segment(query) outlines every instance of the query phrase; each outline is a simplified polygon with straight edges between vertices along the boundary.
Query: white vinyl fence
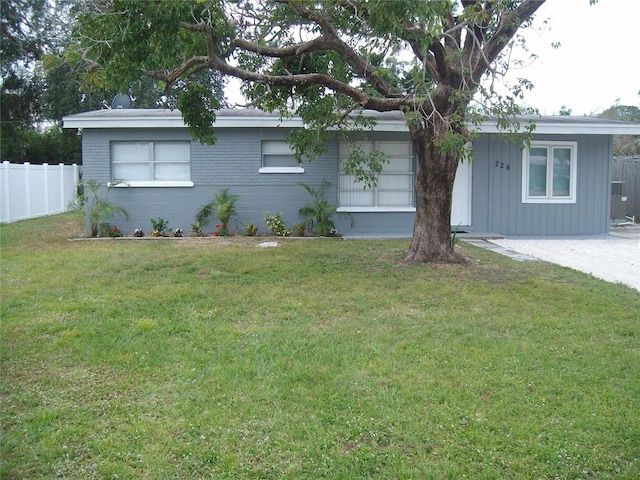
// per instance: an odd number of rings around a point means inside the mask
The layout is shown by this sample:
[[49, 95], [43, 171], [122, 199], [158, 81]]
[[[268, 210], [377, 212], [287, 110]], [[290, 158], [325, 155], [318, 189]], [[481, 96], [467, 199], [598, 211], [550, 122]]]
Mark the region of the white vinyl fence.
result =
[[80, 167], [76, 165], [55, 165], [12, 164], [6, 161], [0, 165], [0, 222], [10, 223], [14, 221], [64, 212], [68, 210], [70, 203], [75, 200], [76, 192], [76, 187], [79, 181]]

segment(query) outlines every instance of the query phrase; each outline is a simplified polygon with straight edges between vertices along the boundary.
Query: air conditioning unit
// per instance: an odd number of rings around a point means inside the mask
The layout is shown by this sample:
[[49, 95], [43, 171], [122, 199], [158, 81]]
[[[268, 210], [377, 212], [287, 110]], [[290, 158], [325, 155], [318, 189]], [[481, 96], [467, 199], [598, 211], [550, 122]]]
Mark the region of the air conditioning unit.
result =
[[611, 181], [611, 218], [614, 220], [624, 220], [626, 216], [627, 196], [627, 187], [625, 182], [619, 181]]

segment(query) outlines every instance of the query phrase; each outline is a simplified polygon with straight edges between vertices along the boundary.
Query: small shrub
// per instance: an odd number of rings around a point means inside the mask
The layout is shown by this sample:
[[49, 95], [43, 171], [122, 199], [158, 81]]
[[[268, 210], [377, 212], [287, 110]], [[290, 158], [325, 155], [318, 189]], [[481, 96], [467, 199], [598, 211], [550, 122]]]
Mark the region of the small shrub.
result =
[[198, 236], [200, 237], [204, 235], [200, 222], [197, 221], [192, 224], [191, 225], [191, 231], [193, 235]]
[[110, 238], [111, 237], [120, 237], [124, 236], [123, 232], [121, 231], [117, 225], [113, 225], [108, 234]]
[[256, 226], [251, 222], [249, 222], [245, 227], [245, 229], [244, 229], [247, 236], [254, 236], [256, 235], [258, 230]]
[[272, 215], [265, 213], [264, 217], [264, 221], [268, 229], [276, 236], [288, 237], [292, 234], [292, 230], [286, 230], [286, 224], [282, 218], [282, 214], [279, 213]]
[[299, 237], [304, 237], [307, 226], [306, 222], [301, 224], [299, 223], [294, 223], [294, 227], [295, 235]]
[[152, 236], [156, 237], [161, 236], [165, 236], [169, 230], [169, 222], [161, 217], [156, 218], [158, 219], [152, 219], [150, 220], [152, 227]]
[[99, 237], [110, 237], [112, 238], [117, 237], [121, 237], [124, 235], [117, 225], [115, 225], [105, 222], [100, 223], [99, 230]]
[[229, 234], [228, 230], [224, 224], [216, 224], [215, 228], [217, 229], [213, 231], [213, 235], [216, 236], [228, 236]]

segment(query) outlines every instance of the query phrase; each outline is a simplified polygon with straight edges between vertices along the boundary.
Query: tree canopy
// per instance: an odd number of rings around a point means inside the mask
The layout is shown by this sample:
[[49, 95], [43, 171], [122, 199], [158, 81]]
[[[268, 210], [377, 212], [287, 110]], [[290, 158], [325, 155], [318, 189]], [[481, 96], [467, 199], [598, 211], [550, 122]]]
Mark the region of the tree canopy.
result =
[[[416, 177], [416, 218], [412, 243], [406, 261], [463, 261], [452, 249], [450, 223], [453, 184], [458, 163], [472, 134], [468, 127], [488, 114], [496, 115], [499, 126], [507, 129], [520, 111], [516, 101], [530, 85], [525, 79], [508, 96], [499, 96], [482, 80], [500, 74], [509, 64], [506, 52], [521, 27], [526, 27], [544, 0], [449, 0], [429, 1], [403, 0], [229, 0], [141, 2], [130, 0], [95, 1], [96, 7], [80, 17], [77, 35], [87, 57], [96, 62], [91, 74], [96, 83], [123, 91], [130, 87], [131, 81], [142, 76], [152, 77], [168, 87], [181, 82], [176, 103], [195, 138], [211, 143], [216, 109], [221, 105], [214, 91], [197, 77], [204, 71], [213, 71], [243, 80], [243, 92], [255, 107], [301, 117], [306, 127], [294, 132], [289, 139], [298, 157], [313, 157], [325, 149], [330, 129], [348, 135], [373, 125], [367, 111], [401, 111], [405, 116], [419, 165]], [[380, 155], [367, 156], [355, 149], [342, 168], [364, 184], [373, 184], [385, 161]]]
[[[91, 75], [87, 73], [94, 64], [77, 45], [70, 34], [80, 10], [86, 15], [101, 7], [100, 3], [82, 0], [0, 0], [2, 35], [0, 39], [1, 73], [0, 107], [1, 131], [0, 159], [14, 162], [49, 163], [80, 163], [80, 139], [76, 131], [62, 130], [61, 125], [63, 116], [75, 113], [109, 107], [112, 99], [120, 91], [91, 81]], [[141, 76], [131, 81], [126, 91], [135, 99], [134, 105], [140, 108], [175, 107], [177, 99], [173, 92], [165, 92], [154, 78]], [[220, 75], [212, 71], [199, 75], [211, 83], [221, 83]], [[179, 81], [174, 87], [180, 89]]]

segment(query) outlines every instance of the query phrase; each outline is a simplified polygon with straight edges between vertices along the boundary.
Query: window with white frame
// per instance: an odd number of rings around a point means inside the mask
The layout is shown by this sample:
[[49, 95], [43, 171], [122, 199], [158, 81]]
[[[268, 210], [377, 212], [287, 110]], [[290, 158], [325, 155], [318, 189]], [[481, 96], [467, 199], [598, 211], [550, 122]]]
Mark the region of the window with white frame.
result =
[[131, 186], [192, 186], [190, 175], [190, 142], [111, 142], [111, 173], [112, 179], [122, 181]]
[[295, 157], [294, 152], [286, 141], [262, 141], [262, 165], [258, 173], [304, 173], [304, 169], [298, 162]]
[[[365, 142], [340, 142], [339, 147], [339, 205], [341, 210], [354, 211], [381, 210], [412, 210], [414, 206], [414, 161], [413, 150], [411, 142], [393, 142], [389, 141], [381, 142], [363, 141]], [[363, 153], [368, 154], [377, 151], [384, 153], [389, 161], [383, 165], [383, 170], [377, 177], [377, 185], [367, 189], [362, 182], [356, 182], [354, 175], [346, 174], [342, 168], [343, 162], [355, 148], [359, 148]]]
[[575, 203], [576, 199], [577, 157], [577, 142], [537, 141], [532, 141], [530, 147], [523, 149], [522, 203]]

